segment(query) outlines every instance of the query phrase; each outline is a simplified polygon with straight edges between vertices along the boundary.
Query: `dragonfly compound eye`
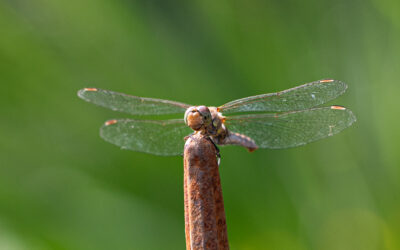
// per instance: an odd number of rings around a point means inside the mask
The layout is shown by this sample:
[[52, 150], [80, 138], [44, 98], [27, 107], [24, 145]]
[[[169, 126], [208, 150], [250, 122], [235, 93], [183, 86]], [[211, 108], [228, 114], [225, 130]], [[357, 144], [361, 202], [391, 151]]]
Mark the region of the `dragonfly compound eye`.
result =
[[198, 106], [197, 108], [198, 112], [202, 115], [206, 124], [207, 125], [212, 122], [211, 119], [211, 113], [208, 107], [204, 106]]
[[203, 106], [199, 106], [195, 108], [200, 112], [200, 113], [204, 115], [206, 113], [210, 113], [209, 109], [208, 108], [208, 107], [201, 105]]

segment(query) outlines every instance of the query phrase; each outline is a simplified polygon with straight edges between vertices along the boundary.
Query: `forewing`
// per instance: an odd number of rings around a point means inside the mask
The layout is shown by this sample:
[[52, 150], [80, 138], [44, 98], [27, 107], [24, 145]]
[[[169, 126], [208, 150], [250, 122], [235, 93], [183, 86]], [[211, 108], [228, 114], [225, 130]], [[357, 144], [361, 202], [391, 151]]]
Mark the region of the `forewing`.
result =
[[104, 90], [96, 88], [85, 88], [78, 91], [78, 96], [84, 100], [106, 108], [134, 115], [149, 115], [172, 114], [176, 114], [180, 113], [183, 114], [190, 105], [182, 103], [166, 100], [150, 98], [146, 98], [128, 95], [107, 90]]
[[253, 139], [260, 148], [267, 148], [276, 149], [294, 147], [318, 140], [338, 133], [349, 126], [357, 119], [350, 110], [340, 106], [332, 106], [330, 107], [316, 108], [307, 110], [273, 114], [266, 114], [244, 115], [227, 117], [225, 124], [230, 131], [243, 134]]
[[124, 149], [165, 156], [172, 155], [178, 155], [182, 154], [185, 141], [184, 142], [184, 137], [188, 135], [193, 131], [184, 123], [183, 119], [157, 121], [145, 120], [119, 119], [121, 120], [108, 120], [101, 128], [100, 135], [103, 139]]
[[341, 81], [335, 80], [320, 80], [279, 92], [259, 95], [236, 100], [223, 105], [218, 109], [224, 114], [242, 112], [262, 111], [269, 112], [278, 112], [302, 110], [308, 109], [320, 105], [336, 98], [345, 92], [347, 85]]

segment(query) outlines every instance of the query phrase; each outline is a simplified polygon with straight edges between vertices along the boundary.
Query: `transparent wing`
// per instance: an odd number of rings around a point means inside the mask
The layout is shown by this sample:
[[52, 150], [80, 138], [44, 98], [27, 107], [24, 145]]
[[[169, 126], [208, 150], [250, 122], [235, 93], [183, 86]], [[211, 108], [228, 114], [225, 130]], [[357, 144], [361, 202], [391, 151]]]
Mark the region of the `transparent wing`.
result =
[[184, 137], [193, 132], [184, 122], [183, 119], [157, 121], [145, 120], [119, 119], [121, 120], [108, 120], [101, 128], [100, 135], [103, 139], [124, 149], [165, 156], [170, 155], [177, 155], [182, 154], [184, 145], [185, 144]]
[[318, 140], [338, 133], [349, 126], [357, 119], [350, 110], [340, 106], [331, 106], [300, 111], [272, 114], [265, 114], [245, 115], [226, 117], [225, 124], [230, 131], [243, 134], [253, 139], [260, 148], [270, 148], [274, 149], [294, 147]]
[[242, 112], [260, 111], [271, 112], [293, 111], [298, 110], [305, 110], [320, 105], [336, 98], [345, 92], [347, 85], [341, 81], [333, 80], [320, 80], [279, 92], [254, 96], [236, 100], [223, 105], [218, 109], [224, 114]]
[[172, 114], [176, 114], [180, 113], [183, 114], [190, 105], [182, 103], [166, 100], [159, 99], [138, 97], [101, 89], [93, 88], [86, 88], [78, 91], [78, 96], [84, 100], [106, 108], [135, 115], [149, 115]]

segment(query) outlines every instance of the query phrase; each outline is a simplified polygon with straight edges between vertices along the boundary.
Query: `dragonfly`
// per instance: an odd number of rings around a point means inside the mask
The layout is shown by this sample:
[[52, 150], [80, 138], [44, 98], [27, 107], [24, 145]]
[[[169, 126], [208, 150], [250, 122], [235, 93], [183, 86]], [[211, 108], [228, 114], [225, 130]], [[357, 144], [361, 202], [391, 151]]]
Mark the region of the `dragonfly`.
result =
[[193, 133], [206, 133], [215, 145], [240, 145], [252, 151], [258, 148], [280, 149], [301, 146], [336, 134], [350, 126], [356, 121], [356, 117], [349, 109], [337, 105], [321, 107], [321, 105], [334, 99], [346, 92], [347, 86], [343, 81], [325, 79], [308, 83], [279, 92], [257, 95], [235, 100], [218, 107], [195, 106], [179, 102], [152, 98], [139, 97], [97, 88], [85, 88], [78, 91], [78, 96], [88, 102], [113, 110], [137, 116], [175, 114], [181, 114], [183, 119], [152, 120], [134, 119], [114, 119], [106, 121], [100, 129], [100, 135], [103, 139], [124, 149], [165, 156], [182, 155], [185, 142], [184, 138]]

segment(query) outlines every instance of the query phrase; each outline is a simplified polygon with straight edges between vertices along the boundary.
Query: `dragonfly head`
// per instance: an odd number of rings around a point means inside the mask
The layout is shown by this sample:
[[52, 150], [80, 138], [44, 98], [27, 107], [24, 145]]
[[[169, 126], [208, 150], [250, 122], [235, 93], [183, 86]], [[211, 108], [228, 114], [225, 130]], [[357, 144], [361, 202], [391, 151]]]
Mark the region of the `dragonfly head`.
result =
[[195, 107], [191, 107], [186, 110], [184, 118], [186, 124], [191, 128], [196, 131], [198, 131], [203, 130], [208, 132], [209, 133], [213, 134], [215, 133], [215, 129], [212, 123], [212, 118], [210, 110], [205, 106], [199, 106]]

